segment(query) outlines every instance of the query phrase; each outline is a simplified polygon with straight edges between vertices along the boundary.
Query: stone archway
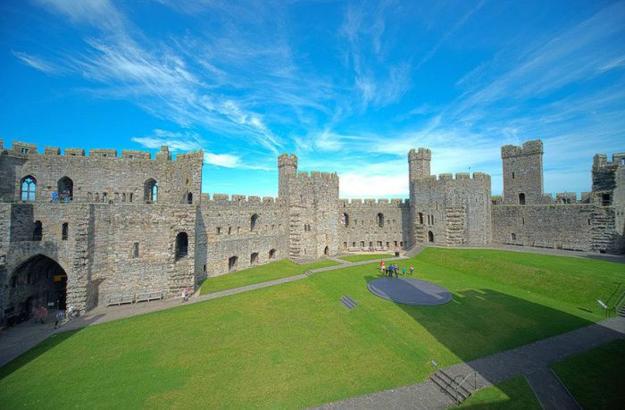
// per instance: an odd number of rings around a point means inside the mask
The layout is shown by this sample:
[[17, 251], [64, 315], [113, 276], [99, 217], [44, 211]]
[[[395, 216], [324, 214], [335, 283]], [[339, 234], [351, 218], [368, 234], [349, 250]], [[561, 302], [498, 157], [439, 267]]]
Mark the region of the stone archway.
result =
[[33, 308], [43, 306], [51, 310], [66, 308], [67, 296], [67, 274], [60, 264], [51, 258], [42, 254], [38, 254], [29, 258], [17, 266], [9, 277], [6, 302], [4, 306], [6, 319], [9, 324], [14, 324], [27, 320], [32, 316]]

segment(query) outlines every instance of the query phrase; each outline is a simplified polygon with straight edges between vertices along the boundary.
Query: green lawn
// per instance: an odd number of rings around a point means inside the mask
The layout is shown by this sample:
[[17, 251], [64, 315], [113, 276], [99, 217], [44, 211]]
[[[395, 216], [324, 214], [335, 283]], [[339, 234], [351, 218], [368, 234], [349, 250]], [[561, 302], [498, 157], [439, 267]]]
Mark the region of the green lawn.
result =
[[625, 379], [622, 374], [625, 367], [625, 340], [621, 339], [575, 356], [570, 357], [552, 366], [553, 369], [581, 406], [586, 409], [610, 409], [623, 408], [625, 401]]
[[298, 264], [286, 259], [235, 272], [216, 277], [207, 278], [201, 285], [200, 293], [203, 294], [259, 283], [296, 275], [304, 273], [305, 271], [323, 267], [338, 265], [339, 263], [335, 261], [326, 259], [311, 263], [305, 264]]
[[353, 255], [349, 255], [340, 257], [340, 259], [351, 262], [357, 262], [371, 260], [377, 260], [386, 259], [394, 257], [394, 254], [355, 254]]
[[520, 410], [530, 410], [534, 409], [538, 410], [542, 409], [535, 395], [524, 376], [519, 376], [510, 379], [498, 384], [478, 391], [456, 408], [471, 408], [476, 407], [482, 410], [495, 410], [499, 409]]
[[[416, 276], [442, 285], [453, 291], [454, 301], [438, 307], [413, 307], [398, 305], [372, 295], [366, 288], [366, 282], [378, 276], [376, 263], [319, 273], [300, 281], [108, 323], [53, 337], [0, 370], [0, 403], [7, 408], [52, 408], [90, 406], [112, 408], [158, 407], [195, 408], [282, 408], [305, 407], [423, 381], [431, 372], [430, 360], [436, 360], [442, 367], [517, 346], [583, 326], [602, 318], [594, 299], [609, 297], [617, 283], [625, 282], [624, 266], [602, 261], [497, 251], [437, 249], [429, 248], [409, 262], [415, 264]], [[340, 303], [341, 295], [350, 295], [359, 305], [350, 311]]]

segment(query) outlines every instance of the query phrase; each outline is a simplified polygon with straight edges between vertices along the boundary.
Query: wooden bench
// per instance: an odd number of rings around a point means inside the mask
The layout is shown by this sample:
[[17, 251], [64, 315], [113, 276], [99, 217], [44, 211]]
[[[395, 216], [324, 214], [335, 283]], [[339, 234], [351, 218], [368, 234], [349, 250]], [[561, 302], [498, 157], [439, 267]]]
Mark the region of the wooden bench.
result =
[[140, 293], [136, 295], [135, 302], [149, 302], [153, 300], [159, 300], [163, 299], [163, 292], [161, 291], [157, 291], [155, 292], [146, 292]]
[[130, 304], [134, 303], [135, 300], [134, 295], [126, 294], [113, 294], [108, 297], [107, 306], [118, 305], [126, 304]]

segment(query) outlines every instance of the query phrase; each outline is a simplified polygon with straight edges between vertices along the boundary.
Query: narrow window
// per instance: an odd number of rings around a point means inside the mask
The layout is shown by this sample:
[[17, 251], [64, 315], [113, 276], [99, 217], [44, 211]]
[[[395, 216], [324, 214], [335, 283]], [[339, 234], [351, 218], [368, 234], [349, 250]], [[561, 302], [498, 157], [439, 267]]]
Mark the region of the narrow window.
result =
[[250, 231], [254, 231], [256, 227], [258, 220], [259, 217], [258, 214], [253, 214], [250, 219]]
[[384, 227], [384, 215], [382, 213], [378, 213], [377, 216], [377, 223], [379, 227]]
[[221, 227], [217, 227], [216, 230], [216, 234], [219, 235], [221, 234]]
[[37, 183], [35, 178], [31, 176], [27, 176], [22, 179], [21, 186], [21, 201], [34, 201], [36, 196], [36, 187]]
[[369, 247], [372, 248], [373, 247], [373, 243], [371, 240], [369, 243]]
[[349, 225], [349, 215], [347, 213], [343, 213], [343, 222], [345, 227], [348, 227]]
[[41, 221], [36, 221], [34, 226], [33, 233], [33, 241], [41, 241], [42, 239], [42, 225]]
[[158, 185], [156, 180], [152, 178], [149, 179], [144, 182], [144, 201], [147, 203], [156, 203], [158, 199]]
[[432, 231], [428, 231], [428, 242], [434, 243], [432, 242], [434, 242], [434, 235]]
[[525, 223], [524, 217], [522, 217], [522, 225], [526, 224]]
[[602, 206], [610, 206], [611, 204], [611, 195], [609, 194], [602, 194]]
[[175, 261], [183, 257], [187, 256], [188, 252], [188, 236], [186, 232], [181, 232], [177, 234], [175, 242]]
[[133, 203], [131, 202], [133, 202], [133, 193], [130, 193], [129, 196], [129, 202]]
[[397, 247], [398, 245], [398, 241], [394, 241], [394, 246]]
[[231, 235], [232, 231], [232, 227], [228, 227], [228, 235]]
[[62, 226], [62, 240], [67, 240], [68, 238], [68, 223], [63, 223]]
[[515, 241], [516, 239], [516, 235], [515, 233], [511, 233], [511, 240]]
[[512, 179], [515, 179], [515, 173], [513, 170], [512, 175]]
[[352, 242], [352, 247], [356, 247], [356, 242]]
[[364, 248], [365, 244], [365, 242], [364, 241], [360, 241], [360, 246]]
[[519, 204], [521, 205], [525, 205], [526, 201], [525, 199], [525, 195], [524, 193], [520, 193], [519, 196]]
[[188, 204], [192, 204], [193, 202], [193, 194], [190, 192], [189, 192], [186, 199]]
[[325, 256], [329, 256], [329, 248], [327, 245], [324, 249], [324, 254]]
[[133, 258], [138, 258], [139, 256], [139, 242], [134, 242], [133, 245]]

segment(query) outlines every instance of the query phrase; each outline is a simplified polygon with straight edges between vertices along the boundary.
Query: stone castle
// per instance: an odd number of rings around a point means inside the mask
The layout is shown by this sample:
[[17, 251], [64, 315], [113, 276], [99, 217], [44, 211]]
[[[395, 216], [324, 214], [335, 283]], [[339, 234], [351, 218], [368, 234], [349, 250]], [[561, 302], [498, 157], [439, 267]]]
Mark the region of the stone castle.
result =
[[408, 152], [410, 198], [405, 200], [339, 200], [339, 179], [336, 173], [300, 172], [296, 155], [282, 155], [278, 158], [279, 186], [278, 198], [201, 193], [203, 153], [179, 154], [173, 159], [166, 145], [152, 158], [148, 152], [92, 149], [87, 157], [84, 150], [46, 147], [41, 154], [34, 145], [14, 141], [10, 149], [0, 141], [0, 323], [22, 321], [33, 306], [40, 304], [63, 308], [71, 305], [82, 311], [98, 305], [176, 296], [185, 288], [197, 286], [202, 279], [285, 258], [300, 261], [358, 251], [400, 251], [429, 244], [441, 246], [483, 246], [512, 245], [607, 253], [625, 253], [625, 153], [615, 154], [609, 162], [606, 155], [595, 155], [592, 167], [592, 192], [583, 193], [578, 201], [576, 193], [558, 193], [555, 199], [543, 192], [543, 142], [536, 140], [517, 146], [502, 146], [504, 188], [502, 199], [492, 197], [490, 176], [482, 173], [441, 174], [437, 177], [430, 174], [431, 150], [421, 148]]

